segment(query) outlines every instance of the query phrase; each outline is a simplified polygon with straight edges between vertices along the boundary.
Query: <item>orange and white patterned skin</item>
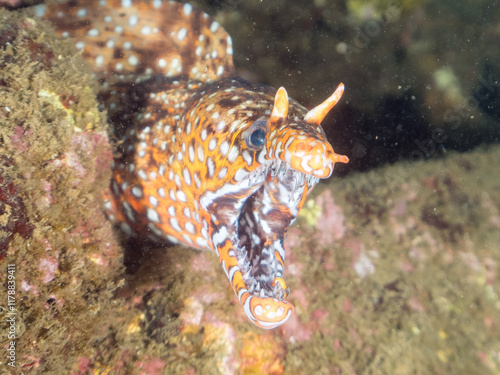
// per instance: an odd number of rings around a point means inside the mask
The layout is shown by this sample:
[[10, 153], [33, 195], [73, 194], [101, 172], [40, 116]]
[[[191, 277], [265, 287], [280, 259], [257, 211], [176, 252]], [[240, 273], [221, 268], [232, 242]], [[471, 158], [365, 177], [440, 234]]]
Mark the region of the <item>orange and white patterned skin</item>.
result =
[[288, 320], [294, 311], [293, 305], [285, 299], [290, 291], [283, 278], [285, 255], [283, 239], [287, 229], [294, 221], [308, 194], [318, 181], [331, 175], [336, 162], [347, 163], [347, 157], [335, 154], [320, 125], [323, 118], [341, 97], [344, 87], [341, 83], [330, 98], [310, 112], [288, 96], [284, 88], [277, 90], [263, 85], [250, 83], [236, 76], [232, 60], [232, 41], [223, 28], [204, 13], [187, 4], [164, 1], [74, 1], [61, 5], [37, 8], [39, 13], [54, 24], [61, 35], [73, 38], [101, 82], [100, 98], [122, 142], [118, 145], [110, 188], [105, 195], [107, 216], [127, 234], [145, 236], [215, 252], [248, 318], [259, 327], [266, 329], [275, 328]]

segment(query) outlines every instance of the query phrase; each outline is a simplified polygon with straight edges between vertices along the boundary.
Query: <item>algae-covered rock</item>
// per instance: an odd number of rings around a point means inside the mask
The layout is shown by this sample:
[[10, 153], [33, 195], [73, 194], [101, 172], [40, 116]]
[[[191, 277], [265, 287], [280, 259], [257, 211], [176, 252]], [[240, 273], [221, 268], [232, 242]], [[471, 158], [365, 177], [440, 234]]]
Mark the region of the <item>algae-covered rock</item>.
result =
[[[89, 351], [88, 340], [102, 330], [105, 303], [110, 300], [120, 276], [121, 256], [110, 227], [102, 214], [101, 191], [108, 185], [112, 155], [103, 114], [99, 111], [93, 88], [91, 75], [84, 62], [69, 43], [57, 38], [50, 28], [23, 12], [10, 12], [0, 8], [0, 264], [2, 288], [2, 315], [0, 331], [2, 344], [13, 342], [15, 346], [14, 358], [0, 357], [2, 371], [11, 369], [15, 373], [67, 373], [73, 365], [71, 360]], [[12, 290], [11, 299], [7, 300], [7, 290]]]

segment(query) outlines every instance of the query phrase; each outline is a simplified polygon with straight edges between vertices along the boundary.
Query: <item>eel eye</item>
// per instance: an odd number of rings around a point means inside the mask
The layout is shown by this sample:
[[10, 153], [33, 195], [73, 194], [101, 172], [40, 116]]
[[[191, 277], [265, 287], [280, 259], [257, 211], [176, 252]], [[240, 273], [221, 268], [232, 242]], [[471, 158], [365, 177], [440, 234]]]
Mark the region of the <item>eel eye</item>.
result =
[[264, 146], [266, 142], [267, 130], [267, 118], [263, 117], [252, 123], [252, 125], [245, 131], [245, 141], [246, 145], [249, 149], [256, 150], [260, 149]]

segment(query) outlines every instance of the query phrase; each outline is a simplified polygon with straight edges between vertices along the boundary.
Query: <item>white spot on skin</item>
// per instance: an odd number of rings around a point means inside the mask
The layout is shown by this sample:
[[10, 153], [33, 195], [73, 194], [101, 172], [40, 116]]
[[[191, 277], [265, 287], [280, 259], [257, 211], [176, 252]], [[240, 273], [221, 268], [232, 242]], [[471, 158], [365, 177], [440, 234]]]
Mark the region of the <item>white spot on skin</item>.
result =
[[219, 150], [222, 155], [222, 156], [226, 156], [229, 150], [229, 143], [225, 141], [224, 142], [223, 141], [219, 147]]
[[218, 65], [217, 72], [217, 76], [221, 76], [224, 72], [224, 66], [220, 65], [219, 67]]
[[107, 41], [106, 46], [109, 49], [113, 49], [115, 45], [115, 44], [114, 40], [111, 39]]
[[199, 189], [201, 186], [201, 180], [199, 175], [198, 172], [195, 172], [193, 175], [193, 176], [195, 183], [196, 187]]
[[150, 208], [148, 208], [147, 211], [147, 218], [151, 221], [156, 223], [160, 223], [160, 219], [159, 215], [154, 209]]
[[180, 201], [186, 203], [187, 201], [187, 197], [185, 193], [183, 192], [185, 191], [180, 190], [178, 191], [177, 192], [177, 196], [179, 200]]
[[128, 59], [128, 63], [133, 66], [137, 66], [139, 62], [138, 58], [134, 55], [130, 55]]
[[161, 164], [158, 169], [158, 173], [162, 176], [164, 176], [165, 172], [165, 166], [162, 164]]
[[175, 217], [176, 215], [176, 210], [174, 206], [170, 206], [167, 208], [167, 212], [168, 212], [170, 216]]
[[128, 223], [124, 222], [120, 223], [120, 228], [124, 233], [128, 235], [132, 235], [133, 232], [132, 229]]
[[105, 61], [104, 56], [100, 55], [98, 55], [95, 60], [95, 64], [98, 65], [103, 65]]
[[216, 138], [212, 138], [209, 142], [209, 143], [208, 147], [209, 151], [213, 151], [217, 146], [217, 140]]
[[242, 154], [242, 156], [248, 166], [252, 165], [253, 161], [252, 157], [251, 156], [248, 152], [249, 151], [244, 150]]
[[99, 30], [95, 28], [88, 30], [88, 35], [92, 37], [97, 37], [99, 34]]
[[223, 167], [220, 171], [218, 175], [219, 180], [220, 179], [224, 179], [227, 174], [227, 170], [228, 171], [226, 167]]
[[184, 181], [189, 187], [191, 184], [191, 177], [188, 170], [186, 169], [188, 168], [184, 168], [183, 171], [183, 175]]
[[167, 64], [165, 59], [161, 58], [160, 60], [159, 58], [158, 65], [161, 68], [165, 68]]
[[234, 180], [238, 182], [242, 181], [248, 174], [245, 169], [238, 169], [234, 176]]
[[182, 232], [182, 229], [179, 224], [176, 218], [170, 218], [169, 222], [172, 228], [178, 232]]
[[148, 223], [147, 227], [157, 236], [162, 238], [164, 234], [163, 231], [154, 224], [152, 223]]
[[131, 49], [132, 47], [132, 43], [127, 41], [126, 43], [125, 41], [123, 45], [124, 49]]
[[123, 202], [122, 205], [125, 214], [130, 221], [135, 222], [135, 213], [131, 205], [127, 202]]
[[202, 141], [206, 141], [207, 137], [208, 134], [206, 129], [204, 129], [201, 134], [201, 139]]
[[121, 71], [123, 68], [123, 64], [121, 63], [117, 63], [115, 67], [115, 68], [117, 71]]
[[254, 310], [254, 314], [257, 316], [261, 316], [264, 312], [264, 311], [261, 305], [256, 305], [258, 306], [255, 306]]
[[171, 200], [176, 201], [177, 201], [175, 194], [175, 191], [172, 189], [170, 189], [169, 192], [169, 196]]
[[217, 132], [222, 133], [220, 132], [224, 132], [223, 131], [226, 126], [226, 123], [224, 121], [220, 121], [217, 125], [216, 128]]
[[233, 45], [232, 40], [230, 36], [228, 36], [227, 38], [227, 42], [228, 48], [227, 46], [226, 52], [228, 55], [232, 55], [233, 54], [233, 50], [232, 45]]
[[109, 16], [105, 16], [104, 18], [104, 21], [107, 23], [111, 23], [112, 21], [112, 17], [108, 15]]
[[85, 47], [85, 43], [82, 41], [80, 41], [76, 43], [75, 46], [78, 50], [83, 50]]
[[144, 35], [149, 35], [151, 32], [151, 27], [147, 25], [145, 26], [141, 29], [141, 33]]
[[230, 163], [234, 163], [234, 162], [237, 158], [239, 154], [238, 148], [236, 146], [232, 146], [228, 155], [228, 160]]
[[131, 7], [132, 3], [132, 0], [122, 0], [121, 2], [121, 6], [125, 8], [127, 8]]
[[118, 185], [116, 181], [113, 180], [111, 184], [111, 187], [113, 192], [115, 196], [119, 196], [120, 194], [120, 190]]
[[153, 207], [157, 207], [159, 203], [158, 199], [157, 198], [153, 196], [149, 196], [149, 201]]
[[180, 70], [181, 66], [180, 61], [178, 58], [174, 58], [171, 63], [171, 68], [175, 70]]
[[138, 21], [138, 17], [137, 15], [133, 15], [129, 17], [128, 23], [130, 27], [133, 27], [137, 25]]
[[175, 174], [174, 177], [174, 181], [177, 186], [177, 187], [182, 188], [182, 186], [181, 179], [179, 175]]
[[202, 145], [198, 145], [197, 149], [197, 153], [198, 159], [200, 162], [204, 162], [205, 159], [203, 147]]
[[85, 17], [87, 14], [87, 10], [84, 8], [80, 9], [79, 9], [77, 13], [76, 13], [78, 17]]
[[220, 26], [218, 22], [214, 21], [213, 21], [210, 27], [210, 31], [213, 33], [217, 30], [219, 26]]
[[189, 4], [185, 4], [183, 8], [183, 11], [184, 15], [189, 16], [191, 14], [192, 10], [192, 6]]
[[114, 29], [115, 33], [120, 34], [123, 32], [123, 27], [119, 25], [117, 25]]
[[215, 171], [215, 164], [212, 158], [208, 157], [207, 159], [208, 175], [211, 179], [214, 175]]
[[181, 42], [186, 38], [187, 34], [187, 30], [186, 28], [182, 28], [178, 31], [177, 35], [177, 39]]
[[194, 147], [191, 145], [189, 145], [188, 149], [188, 153], [189, 161], [192, 163], [194, 163], [195, 156]]
[[142, 191], [139, 187], [135, 186], [133, 187], [132, 187], [131, 191], [133, 195], [137, 198], [142, 198]]
[[195, 227], [191, 222], [186, 222], [185, 225], [186, 232], [187, 231], [192, 234], [195, 234]]

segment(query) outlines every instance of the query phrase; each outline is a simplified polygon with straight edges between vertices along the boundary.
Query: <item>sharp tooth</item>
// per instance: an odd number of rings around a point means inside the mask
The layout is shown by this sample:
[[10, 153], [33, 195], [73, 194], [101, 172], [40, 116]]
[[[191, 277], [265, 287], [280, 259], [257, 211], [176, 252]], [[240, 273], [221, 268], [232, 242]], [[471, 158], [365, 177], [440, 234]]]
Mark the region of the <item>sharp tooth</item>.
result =
[[248, 285], [247, 288], [250, 293], [254, 293], [256, 285], [254, 281], [252, 279], [252, 284]]
[[260, 297], [262, 297], [262, 298], [266, 297], [266, 294], [263, 288], [262, 290], [261, 288], [260, 293]]
[[304, 176], [303, 174], [298, 174], [298, 176], [296, 176], [295, 183], [295, 189], [293, 190], [297, 191], [302, 184], [303, 184]]
[[260, 283], [255, 282], [253, 289], [254, 289], [254, 293], [258, 293], [261, 292], [261, 287]]

